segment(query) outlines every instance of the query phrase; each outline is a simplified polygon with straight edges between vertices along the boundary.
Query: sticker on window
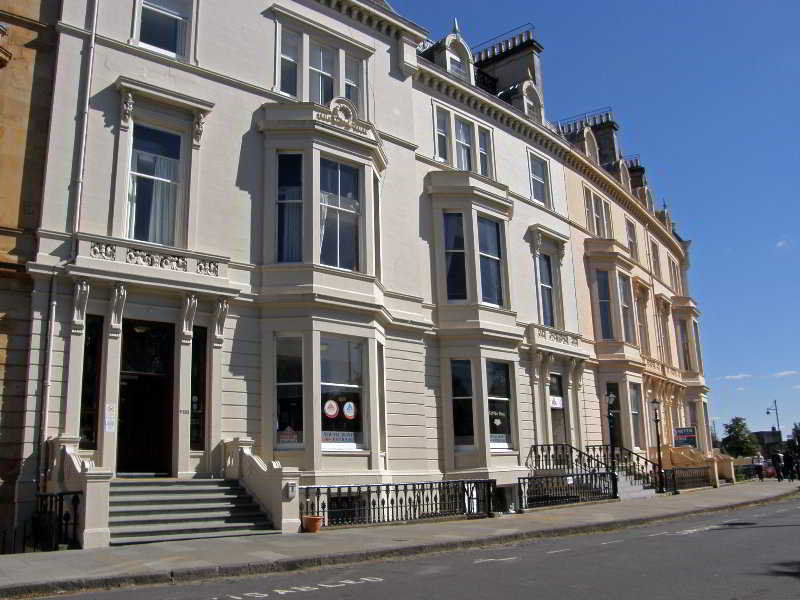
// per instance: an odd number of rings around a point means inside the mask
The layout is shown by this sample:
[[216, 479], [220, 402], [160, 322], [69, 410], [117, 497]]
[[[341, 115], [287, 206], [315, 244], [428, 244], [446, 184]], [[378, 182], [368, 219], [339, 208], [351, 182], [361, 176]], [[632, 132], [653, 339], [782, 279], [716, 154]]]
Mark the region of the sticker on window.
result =
[[339, 405], [334, 399], [330, 399], [325, 402], [323, 410], [326, 416], [331, 419], [335, 419], [339, 414]]
[[356, 415], [356, 407], [353, 401], [348, 401], [344, 404], [342, 409], [343, 415], [346, 419], [351, 420], [355, 419]]

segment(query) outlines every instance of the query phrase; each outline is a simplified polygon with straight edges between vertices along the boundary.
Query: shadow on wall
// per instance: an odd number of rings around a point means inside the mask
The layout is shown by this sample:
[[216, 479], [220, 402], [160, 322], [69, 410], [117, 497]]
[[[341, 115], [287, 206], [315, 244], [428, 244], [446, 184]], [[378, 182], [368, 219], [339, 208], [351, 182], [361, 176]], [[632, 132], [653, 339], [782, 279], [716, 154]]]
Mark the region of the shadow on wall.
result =
[[[261, 448], [262, 441], [260, 433], [266, 425], [272, 427], [272, 423], [261, 424], [260, 408], [262, 400], [260, 396], [261, 377], [260, 362], [261, 351], [260, 326], [258, 312], [232, 304], [229, 310], [224, 338], [231, 340], [230, 355], [223, 350], [222, 381], [222, 437], [250, 436], [254, 439], [257, 448]], [[226, 414], [226, 406], [233, 406], [245, 407], [242, 416]], [[243, 389], [236, 387], [241, 381], [244, 385]], [[235, 423], [236, 420], [244, 420], [244, 423]]]
[[[259, 264], [263, 262], [263, 240], [266, 236], [262, 235], [264, 214], [263, 207], [264, 203], [276, 200], [271, 195], [264, 192], [272, 189], [272, 182], [263, 181], [264, 147], [262, 135], [256, 124], [261, 108], [252, 115], [249, 129], [242, 134], [235, 183], [237, 188], [248, 193], [250, 200], [249, 210], [243, 212], [250, 215], [250, 255], [249, 262]], [[214, 201], [217, 210], [226, 208], [216, 199], [205, 199]]]

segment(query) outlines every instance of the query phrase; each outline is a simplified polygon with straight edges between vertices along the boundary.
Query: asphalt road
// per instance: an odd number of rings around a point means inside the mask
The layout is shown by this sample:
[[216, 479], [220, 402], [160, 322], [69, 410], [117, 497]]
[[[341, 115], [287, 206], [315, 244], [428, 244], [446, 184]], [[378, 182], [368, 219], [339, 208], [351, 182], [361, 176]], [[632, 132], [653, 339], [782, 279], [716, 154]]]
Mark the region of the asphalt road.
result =
[[[322, 568], [287, 574], [208, 581], [185, 585], [139, 588], [74, 595], [70, 599], [113, 600], [248, 600], [285, 597], [320, 600], [367, 599], [393, 600], [424, 599], [449, 600], [498, 599], [560, 600], [578, 598], [627, 600], [690, 599], [782, 600], [800, 599], [800, 499], [796, 499], [749, 508], [663, 522], [614, 532], [542, 540], [510, 546], [435, 554], [409, 559], [366, 563], [352, 566]], [[402, 537], [402, 527], [398, 527], [398, 537]]]

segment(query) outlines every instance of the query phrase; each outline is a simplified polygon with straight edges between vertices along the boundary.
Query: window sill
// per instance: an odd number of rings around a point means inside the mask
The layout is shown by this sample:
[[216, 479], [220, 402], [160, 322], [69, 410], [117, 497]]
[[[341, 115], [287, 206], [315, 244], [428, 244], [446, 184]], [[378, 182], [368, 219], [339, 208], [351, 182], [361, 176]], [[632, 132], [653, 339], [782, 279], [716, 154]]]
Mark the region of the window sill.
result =
[[370, 456], [370, 450], [362, 448], [345, 448], [339, 449], [328, 447], [322, 447], [321, 450], [322, 454], [326, 456]]
[[490, 451], [492, 455], [516, 456], [520, 453], [512, 448], [491, 448]]

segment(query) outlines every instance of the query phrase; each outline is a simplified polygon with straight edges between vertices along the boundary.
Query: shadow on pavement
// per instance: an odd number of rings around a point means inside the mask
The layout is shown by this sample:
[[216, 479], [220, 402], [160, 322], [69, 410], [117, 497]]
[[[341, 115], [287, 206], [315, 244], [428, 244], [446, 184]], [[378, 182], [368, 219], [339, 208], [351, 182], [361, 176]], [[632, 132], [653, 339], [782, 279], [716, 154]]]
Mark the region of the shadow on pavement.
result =
[[769, 574], [779, 576], [792, 577], [800, 580], [800, 561], [789, 561], [777, 563], [770, 569]]

